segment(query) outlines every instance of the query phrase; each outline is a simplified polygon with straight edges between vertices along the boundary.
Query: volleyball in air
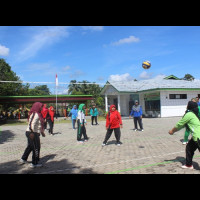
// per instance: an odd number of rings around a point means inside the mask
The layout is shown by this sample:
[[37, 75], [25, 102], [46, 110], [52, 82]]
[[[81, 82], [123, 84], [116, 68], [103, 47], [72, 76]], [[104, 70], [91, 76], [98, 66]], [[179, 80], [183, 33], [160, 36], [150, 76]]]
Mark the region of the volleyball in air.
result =
[[145, 61], [142, 63], [142, 66], [144, 69], [148, 69], [152, 66], [151, 65], [150, 61]]

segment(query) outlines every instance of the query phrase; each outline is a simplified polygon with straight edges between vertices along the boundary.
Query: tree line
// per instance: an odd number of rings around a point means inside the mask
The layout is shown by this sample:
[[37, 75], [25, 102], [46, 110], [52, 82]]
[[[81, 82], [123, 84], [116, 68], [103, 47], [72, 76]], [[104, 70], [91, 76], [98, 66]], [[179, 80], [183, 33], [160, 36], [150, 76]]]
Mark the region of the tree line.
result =
[[[30, 88], [30, 84], [26, 83], [27, 84], [19, 83], [14, 83], [6, 82], [8, 83], [0, 82], [0, 96], [34, 96], [47, 95], [51, 95], [50, 89], [49, 89], [47, 85], [43, 85], [35, 86], [34, 88]], [[94, 99], [95, 99], [94, 103], [98, 106], [103, 107], [104, 105], [104, 101], [103, 97], [100, 96], [100, 92], [102, 88], [98, 85], [94, 83], [95, 84], [87, 84], [91, 82], [84, 80], [81, 82], [85, 84], [75, 84], [77, 83], [81, 83], [75, 80], [71, 80], [69, 85], [68, 88], [68, 94], [73, 95], [93, 95]], [[13, 71], [11, 67], [4, 59], [0, 59], [0, 81], [17, 81], [21, 82], [20, 77]]]

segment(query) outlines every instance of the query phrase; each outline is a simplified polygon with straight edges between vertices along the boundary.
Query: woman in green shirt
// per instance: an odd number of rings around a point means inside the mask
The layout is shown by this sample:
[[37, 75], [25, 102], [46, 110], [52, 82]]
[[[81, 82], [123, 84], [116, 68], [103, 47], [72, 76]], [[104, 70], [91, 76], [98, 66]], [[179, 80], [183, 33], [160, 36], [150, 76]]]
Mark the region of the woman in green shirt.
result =
[[185, 127], [190, 130], [191, 135], [192, 133], [192, 137], [191, 139], [188, 143], [186, 147], [186, 164], [182, 166], [182, 168], [187, 169], [187, 168], [192, 169], [193, 169], [192, 160], [197, 147], [200, 152], [200, 147], [198, 143], [200, 143], [199, 141], [200, 137], [200, 122], [198, 116], [198, 106], [196, 102], [190, 101], [189, 100], [187, 107], [187, 111], [186, 113], [180, 121], [176, 124], [174, 128], [169, 131], [169, 134], [172, 135], [176, 132], [180, 130]]

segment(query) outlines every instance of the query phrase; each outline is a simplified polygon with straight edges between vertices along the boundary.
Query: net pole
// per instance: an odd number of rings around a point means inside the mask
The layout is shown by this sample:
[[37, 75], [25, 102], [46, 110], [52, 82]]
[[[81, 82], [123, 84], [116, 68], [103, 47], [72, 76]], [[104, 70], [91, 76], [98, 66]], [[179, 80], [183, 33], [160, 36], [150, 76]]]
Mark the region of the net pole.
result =
[[58, 82], [58, 78], [56, 73], [56, 120], [57, 118], [57, 92]]

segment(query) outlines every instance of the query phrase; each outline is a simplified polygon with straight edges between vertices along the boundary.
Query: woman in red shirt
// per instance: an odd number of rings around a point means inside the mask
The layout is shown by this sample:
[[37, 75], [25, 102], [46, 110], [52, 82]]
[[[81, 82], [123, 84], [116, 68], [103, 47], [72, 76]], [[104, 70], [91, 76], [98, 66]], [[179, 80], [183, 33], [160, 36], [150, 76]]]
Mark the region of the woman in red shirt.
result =
[[117, 143], [116, 141], [116, 145], [120, 146], [122, 143], [121, 144], [120, 139], [121, 133], [120, 128], [123, 128], [122, 121], [120, 113], [116, 110], [116, 106], [115, 105], [111, 105], [110, 107], [110, 111], [108, 113], [106, 117], [106, 128], [107, 132], [103, 143], [102, 146], [104, 146], [108, 143], [107, 142], [111, 136], [114, 129], [115, 136]]
[[54, 120], [54, 114], [55, 116], [54, 107], [52, 106], [50, 106], [49, 111], [50, 112], [48, 112], [46, 117], [47, 121], [49, 124], [50, 129], [49, 130], [49, 135], [50, 133], [53, 137], [54, 133], [53, 135]]

